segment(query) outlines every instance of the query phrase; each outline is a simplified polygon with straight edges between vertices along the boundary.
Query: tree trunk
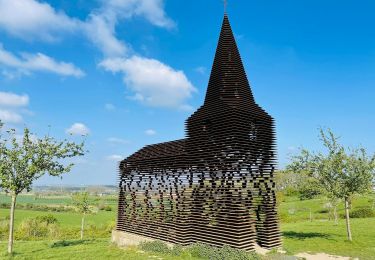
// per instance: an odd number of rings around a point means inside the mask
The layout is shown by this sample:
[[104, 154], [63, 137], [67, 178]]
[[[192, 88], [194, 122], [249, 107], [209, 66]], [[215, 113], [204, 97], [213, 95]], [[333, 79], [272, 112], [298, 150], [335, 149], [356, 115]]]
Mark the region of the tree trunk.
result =
[[81, 222], [81, 233], [80, 231], [81, 237], [81, 241], [83, 239], [84, 231], [84, 224], [85, 214], [83, 214]]
[[14, 214], [15, 210], [16, 200], [17, 195], [16, 194], [12, 194], [11, 206], [10, 213], [9, 232], [8, 248], [8, 252], [10, 255], [13, 251], [13, 247], [14, 229]]
[[338, 219], [337, 210], [337, 206], [335, 205], [333, 209], [334, 219], [334, 224], [337, 225], [338, 225]]
[[350, 224], [349, 207], [349, 203], [348, 198], [345, 198], [345, 210], [346, 224], [348, 240], [351, 241], [352, 241], [352, 237], [351, 233]]

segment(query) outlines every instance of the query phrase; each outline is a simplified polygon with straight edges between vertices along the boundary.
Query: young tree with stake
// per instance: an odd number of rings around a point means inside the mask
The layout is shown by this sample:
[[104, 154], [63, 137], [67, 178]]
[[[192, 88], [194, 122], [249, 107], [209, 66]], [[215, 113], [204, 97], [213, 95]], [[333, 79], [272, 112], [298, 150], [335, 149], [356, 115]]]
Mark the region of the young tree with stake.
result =
[[369, 157], [364, 148], [352, 149], [346, 150], [338, 141], [330, 129], [326, 132], [322, 129], [320, 129], [321, 140], [324, 146], [329, 151], [325, 154], [321, 153], [313, 153], [307, 150], [303, 149], [299, 155], [293, 157], [289, 168], [298, 171], [304, 170], [308, 172], [311, 177], [315, 178], [328, 197], [334, 200], [343, 200], [345, 204], [345, 215], [348, 241], [352, 241], [352, 237], [350, 225], [350, 218], [349, 213], [351, 201], [356, 194], [364, 194], [372, 189], [375, 171], [375, 156]]
[[14, 129], [6, 131], [5, 138], [1, 132], [3, 125], [0, 121], [0, 185], [3, 190], [10, 194], [11, 198], [11, 204], [9, 226], [8, 254], [13, 252], [14, 216], [17, 197], [24, 190], [29, 191], [31, 190], [33, 182], [46, 174], [53, 176], [60, 176], [64, 173], [69, 173], [74, 165], [73, 163], [65, 163], [63, 159], [66, 159], [84, 155], [84, 142], [77, 144], [66, 140], [58, 141], [49, 136], [38, 138], [30, 133], [29, 129], [25, 127], [21, 141], [18, 137]]
[[78, 210], [82, 215], [81, 222], [81, 226], [80, 237], [82, 241], [84, 234], [84, 223], [86, 214], [92, 213], [91, 212], [89, 204], [89, 196], [87, 192], [80, 192], [82, 193], [77, 193], [73, 195], [73, 201], [76, 206]]

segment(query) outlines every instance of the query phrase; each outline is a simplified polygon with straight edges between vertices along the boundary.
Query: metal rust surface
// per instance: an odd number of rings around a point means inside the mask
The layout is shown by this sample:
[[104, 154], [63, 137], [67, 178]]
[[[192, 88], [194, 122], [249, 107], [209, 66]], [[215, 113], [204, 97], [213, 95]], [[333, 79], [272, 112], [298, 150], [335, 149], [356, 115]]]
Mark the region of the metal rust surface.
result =
[[281, 242], [276, 207], [274, 175], [276, 162], [274, 124], [273, 120], [254, 100], [227, 15], [225, 14], [204, 104], [186, 120], [186, 139], [146, 146], [120, 163], [119, 197], [117, 227], [117, 231], [124, 231], [183, 245], [200, 242], [218, 246], [229, 245], [238, 249], [252, 250], [256, 240], [261, 246], [269, 248], [279, 246]]

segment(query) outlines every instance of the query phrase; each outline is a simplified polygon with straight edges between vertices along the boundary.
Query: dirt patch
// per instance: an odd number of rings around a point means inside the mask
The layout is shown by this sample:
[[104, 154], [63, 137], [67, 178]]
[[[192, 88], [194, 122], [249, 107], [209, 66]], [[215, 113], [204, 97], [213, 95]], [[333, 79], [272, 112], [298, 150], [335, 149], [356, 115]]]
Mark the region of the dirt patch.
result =
[[[307, 260], [348, 260], [353, 259], [349, 257], [337, 256], [331, 255], [324, 253], [311, 254], [309, 253], [300, 253], [295, 256], [300, 257], [302, 257], [306, 259]], [[359, 258], [354, 258], [357, 259]]]

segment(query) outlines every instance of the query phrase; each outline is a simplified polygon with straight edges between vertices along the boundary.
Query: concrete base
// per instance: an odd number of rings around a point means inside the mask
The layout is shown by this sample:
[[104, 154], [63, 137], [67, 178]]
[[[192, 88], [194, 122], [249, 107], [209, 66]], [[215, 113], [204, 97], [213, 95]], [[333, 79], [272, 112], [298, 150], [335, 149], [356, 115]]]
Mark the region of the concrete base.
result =
[[[127, 232], [126, 232], [114, 230], [112, 232], [112, 236], [111, 241], [118, 246], [122, 247], [133, 246], [138, 246], [140, 243], [145, 242], [149, 242], [157, 240], [147, 237]], [[166, 243], [169, 247], [173, 247], [173, 243]]]
[[[149, 242], [157, 240], [147, 237], [127, 232], [126, 232], [114, 230], [112, 232], [112, 237], [111, 241], [115, 244], [120, 247], [137, 246], [141, 243], [144, 242]], [[264, 248], [260, 247], [259, 245], [255, 243], [254, 250], [257, 253], [261, 255], [266, 255], [271, 250]], [[163, 241], [169, 248], [173, 248], [174, 244]], [[281, 252], [280, 248], [278, 251], [280, 253], [284, 253], [286, 252]]]

